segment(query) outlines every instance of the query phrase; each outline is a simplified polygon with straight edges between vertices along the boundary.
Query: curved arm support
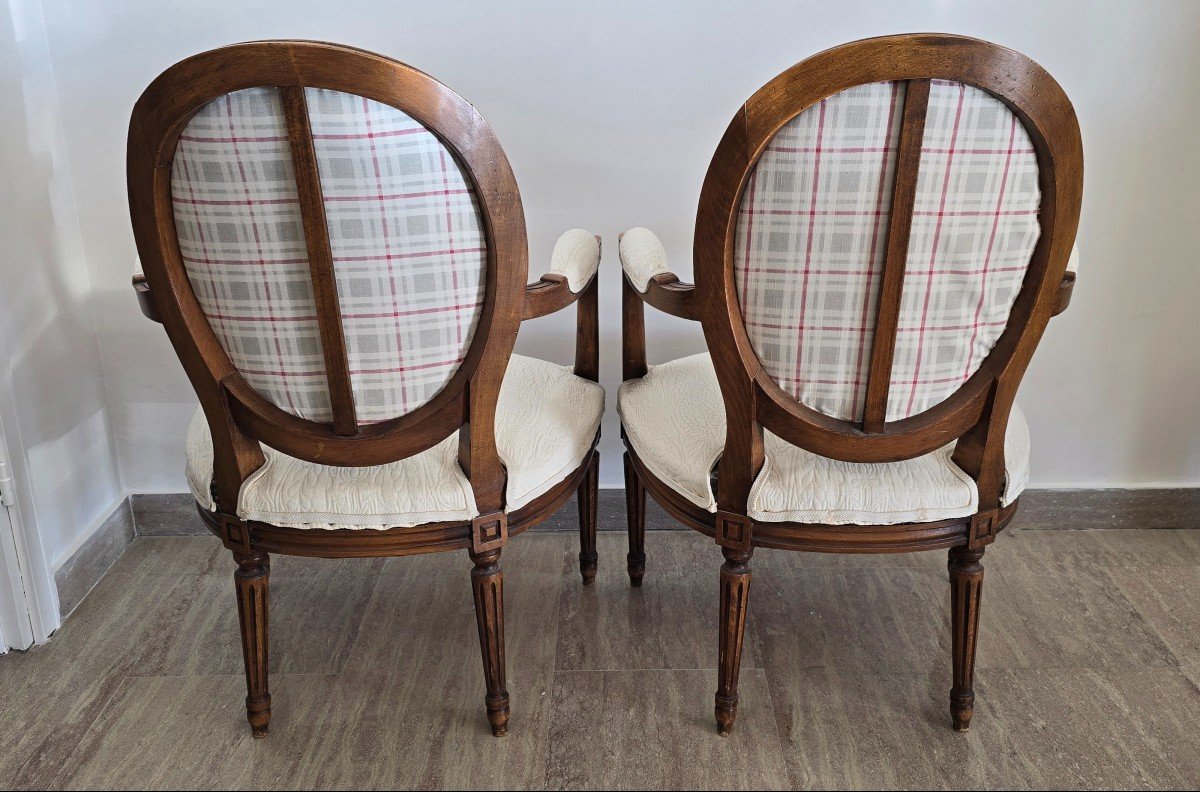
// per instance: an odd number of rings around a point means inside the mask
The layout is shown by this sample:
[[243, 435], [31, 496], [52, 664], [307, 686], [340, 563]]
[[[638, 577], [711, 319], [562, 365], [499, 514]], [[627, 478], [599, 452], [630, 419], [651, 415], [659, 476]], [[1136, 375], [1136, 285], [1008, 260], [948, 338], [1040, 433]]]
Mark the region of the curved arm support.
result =
[[576, 351], [574, 373], [585, 379], [598, 382], [599, 368], [599, 322], [597, 273], [602, 250], [600, 237], [581, 229], [573, 229], [563, 234], [556, 243], [552, 256], [550, 271], [537, 282], [527, 285], [522, 319], [531, 319], [554, 313], [578, 301], [577, 316]]
[[655, 234], [646, 228], [636, 227], [621, 235], [619, 249], [625, 279], [641, 300], [666, 313], [689, 320], [698, 320], [695, 310], [695, 289], [693, 284], [681, 282], [668, 268], [665, 250], [661, 242]]
[[582, 229], [573, 229], [563, 234], [557, 241], [552, 254], [550, 270], [535, 283], [527, 285], [522, 319], [531, 319], [559, 311], [576, 301], [594, 281], [598, 269], [601, 253], [601, 241], [599, 235], [593, 235]]

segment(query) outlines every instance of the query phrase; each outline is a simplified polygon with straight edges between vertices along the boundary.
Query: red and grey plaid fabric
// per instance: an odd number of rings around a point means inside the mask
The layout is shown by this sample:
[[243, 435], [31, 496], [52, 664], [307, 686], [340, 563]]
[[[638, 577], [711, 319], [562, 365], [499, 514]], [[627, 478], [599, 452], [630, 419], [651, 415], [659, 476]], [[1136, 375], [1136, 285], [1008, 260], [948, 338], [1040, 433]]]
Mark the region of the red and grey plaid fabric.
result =
[[407, 413], [430, 400], [450, 379], [466, 355], [484, 299], [486, 241], [472, 186], [453, 156], [429, 130], [399, 110], [358, 96], [326, 90], [308, 89], [307, 97], [326, 210], [356, 406], [360, 421], [379, 421]]
[[1040, 204], [1039, 171], [1033, 146], [1022, 124], [1003, 103], [979, 89], [952, 82], [933, 81], [930, 93], [888, 403], [887, 419], [896, 420], [922, 412], [948, 398], [981, 366], [1005, 328], [1040, 233], [1038, 214]]
[[789, 122], [770, 143], [750, 177], [740, 208], [734, 263], [743, 315], [749, 337], [764, 366], [782, 388], [810, 407], [839, 418], [861, 418], [883, 259], [904, 96], [904, 83], [877, 83], [859, 86], [830, 97]]
[[[446, 384], [465, 356], [482, 306], [486, 252], [481, 221], [471, 187], [456, 161], [432, 133], [398, 110], [350, 94], [308, 89], [309, 110], [323, 191], [357, 414], [363, 424], [405, 414], [427, 402]], [[274, 89], [256, 88], [225, 95], [206, 106], [191, 120], [179, 142], [172, 175], [174, 211], [184, 264], [202, 307], [235, 366], [260, 393], [285, 410], [317, 422], [332, 420], [297, 192], [280, 101]]]
[[[734, 266], [744, 320], [751, 341], [765, 368], [782, 387], [803, 403], [833, 417], [854, 420], [862, 418], [904, 95], [904, 83], [878, 83], [855, 87], [830, 97], [795, 118], [774, 137], [751, 176], [740, 206]], [[926, 410], [950, 396], [980, 366], [1004, 328], [1039, 233], [1037, 213], [1040, 200], [1036, 158], [1024, 128], [1004, 105], [984, 92], [956, 83], [932, 82], [887, 412], [887, 420], [898, 420]]]
[[251, 386], [280, 408], [310, 420], [330, 421], [332, 417], [292, 162], [280, 101], [275, 89], [257, 88], [227, 94], [206, 105], [192, 118], [179, 139], [172, 169], [172, 196], [177, 235], [186, 272], [202, 308], [230, 359]]

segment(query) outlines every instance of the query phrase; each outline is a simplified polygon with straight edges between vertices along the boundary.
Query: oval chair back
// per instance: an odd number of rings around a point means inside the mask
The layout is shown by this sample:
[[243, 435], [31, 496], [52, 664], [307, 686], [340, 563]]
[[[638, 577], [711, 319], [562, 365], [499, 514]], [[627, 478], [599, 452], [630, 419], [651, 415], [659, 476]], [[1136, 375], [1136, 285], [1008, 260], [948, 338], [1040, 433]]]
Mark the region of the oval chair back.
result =
[[744, 516], [749, 488], [763, 465], [763, 428], [797, 446], [829, 458], [855, 462], [888, 462], [918, 457], [957, 439], [955, 461], [978, 482], [981, 511], [998, 505], [1004, 472], [1003, 437], [1017, 387], [1057, 302], [1079, 220], [1083, 153], [1073, 106], [1053, 78], [1029, 58], [994, 44], [958, 36], [929, 34], [872, 38], [827, 50], [785, 71], [754, 94], [735, 115], [713, 157], [701, 194], [694, 245], [697, 301], [725, 403], [727, 430], [717, 492], [719, 509]]
[[377, 466], [418, 454], [459, 432], [459, 456], [481, 514], [502, 508], [505, 473], [496, 449], [494, 421], [499, 389], [522, 316], [527, 269], [526, 233], [520, 196], [511, 168], [491, 128], [468, 102], [438, 81], [406, 64], [349, 47], [310, 42], [272, 41], [230, 46], [186, 59], [161, 74], [137, 101], [130, 126], [128, 168], [130, 203], [138, 249], [154, 304], [205, 410], [214, 445], [214, 487], [218, 511], [233, 514], [242, 482], [263, 463], [259, 442], [304, 461], [341, 466]]

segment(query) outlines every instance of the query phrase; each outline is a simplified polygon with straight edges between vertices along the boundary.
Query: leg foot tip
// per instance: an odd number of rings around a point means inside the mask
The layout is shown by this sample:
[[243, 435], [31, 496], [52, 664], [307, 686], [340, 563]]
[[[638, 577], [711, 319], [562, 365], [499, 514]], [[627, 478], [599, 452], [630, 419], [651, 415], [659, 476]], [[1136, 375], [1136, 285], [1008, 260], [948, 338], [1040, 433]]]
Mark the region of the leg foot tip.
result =
[[597, 570], [593, 568], [594, 569], [585, 569], [581, 570], [582, 583], [585, 587], [589, 587], [593, 586], [596, 578]]
[[631, 586], [639, 588], [642, 586], [643, 580], [643, 576], [630, 576], [630, 582]]
[[487, 699], [487, 716], [494, 737], [501, 737], [507, 735], [509, 718], [508, 694], [506, 693], [501, 697]]
[[253, 739], [265, 739], [268, 735], [268, 725], [256, 726], [251, 725]]
[[719, 721], [717, 723], [717, 733], [721, 736], [728, 736], [734, 731], [734, 725], [732, 722], [728, 723], [723, 723]]

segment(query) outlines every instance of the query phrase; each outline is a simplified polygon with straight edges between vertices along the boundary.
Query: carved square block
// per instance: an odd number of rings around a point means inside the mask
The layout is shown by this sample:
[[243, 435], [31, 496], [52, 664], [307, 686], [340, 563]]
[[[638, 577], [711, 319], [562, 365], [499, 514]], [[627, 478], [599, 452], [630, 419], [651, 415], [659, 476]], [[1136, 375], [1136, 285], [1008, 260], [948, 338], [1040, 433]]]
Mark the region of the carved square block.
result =
[[972, 517], [969, 529], [969, 539], [968, 546], [972, 548], [983, 546], [992, 543], [999, 531], [999, 513], [997, 509], [978, 514]]
[[737, 550], [748, 551], [751, 547], [752, 522], [747, 516], [718, 510], [716, 517], [716, 541], [718, 545]]
[[227, 549], [251, 552], [250, 529], [241, 519], [218, 513], [217, 519], [222, 531], [222, 540]]
[[503, 512], [496, 512], [486, 515], [481, 515], [472, 520], [471, 535], [471, 552], [479, 553], [488, 551], [502, 547], [507, 542], [507, 515]]

